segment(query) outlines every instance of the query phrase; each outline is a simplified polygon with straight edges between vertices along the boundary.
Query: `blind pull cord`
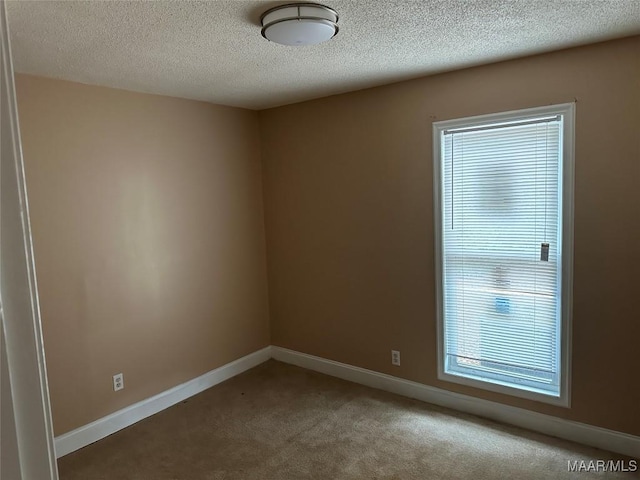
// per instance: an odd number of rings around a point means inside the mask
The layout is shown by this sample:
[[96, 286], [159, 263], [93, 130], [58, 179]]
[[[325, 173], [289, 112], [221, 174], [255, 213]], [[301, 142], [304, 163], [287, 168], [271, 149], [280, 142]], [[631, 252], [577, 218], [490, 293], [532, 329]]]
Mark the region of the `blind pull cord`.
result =
[[549, 249], [550, 245], [547, 241], [547, 221], [548, 199], [547, 183], [549, 154], [548, 149], [548, 128], [549, 124], [547, 122], [545, 125], [545, 187], [544, 214], [544, 239], [545, 241], [541, 243], [540, 260], [545, 262], [549, 262]]
[[451, 153], [451, 229], [454, 230], [454, 157], [453, 148], [454, 144], [453, 142], [455, 134], [452, 134], [451, 137], [450, 147]]

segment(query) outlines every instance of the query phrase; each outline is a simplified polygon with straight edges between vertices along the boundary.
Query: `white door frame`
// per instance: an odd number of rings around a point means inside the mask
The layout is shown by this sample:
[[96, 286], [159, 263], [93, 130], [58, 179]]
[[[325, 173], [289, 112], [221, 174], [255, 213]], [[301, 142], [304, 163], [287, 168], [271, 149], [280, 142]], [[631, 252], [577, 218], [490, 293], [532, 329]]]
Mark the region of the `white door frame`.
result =
[[0, 337], [1, 387], [2, 416], [0, 446], [0, 478], [28, 480], [58, 480], [44, 352], [31, 237], [21, 144], [19, 131], [12, 61], [4, 0], [0, 0], [0, 25], [2, 60], [0, 98], [1, 120], [0, 219]]

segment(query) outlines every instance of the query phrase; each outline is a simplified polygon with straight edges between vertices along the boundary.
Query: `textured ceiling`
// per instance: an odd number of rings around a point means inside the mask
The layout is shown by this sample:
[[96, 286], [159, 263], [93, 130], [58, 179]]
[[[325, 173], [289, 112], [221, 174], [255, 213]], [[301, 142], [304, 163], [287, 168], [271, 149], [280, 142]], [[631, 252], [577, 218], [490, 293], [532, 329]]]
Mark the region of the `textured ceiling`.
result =
[[326, 4], [338, 10], [340, 33], [331, 41], [314, 46], [287, 47], [267, 42], [260, 34], [259, 17], [264, 10], [288, 1], [159, 1], [7, 1], [7, 8], [16, 71], [126, 89], [209, 101], [214, 103], [260, 109], [364, 88], [445, 71], [640, 33], [640, 0], [467, 0], [422, 0], [327, 0]]

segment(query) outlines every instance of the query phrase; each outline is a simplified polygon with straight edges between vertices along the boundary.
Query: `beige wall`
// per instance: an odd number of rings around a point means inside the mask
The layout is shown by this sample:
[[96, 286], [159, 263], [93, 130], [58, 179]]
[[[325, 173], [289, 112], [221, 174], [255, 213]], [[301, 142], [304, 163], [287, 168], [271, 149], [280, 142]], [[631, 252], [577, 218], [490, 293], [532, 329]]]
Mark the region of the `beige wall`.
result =
[[[172, 387], [269, 344], [269, 338], [258, 113], [197, 102], [19, 75], [17, 79], [18, 103], [23, 144], [55, 431], [56, 436]], [[111, 375], [122, 371], [125, 376], [125, 390], [113, 392]]]
[[[272, 343], [435, 386], [638, 435], [640, 431], [637, 348], [640, 326], [634, 302], [640, 287], [640, 92], [640, 37], [450, 73], [264, 111], [259, 113], [198, 102], [18, 75], [17, 86], [55, 430], [57, 436], [270, 344], [262, 195], [266, 218]], [[572, 408], [565, 409], [441, 382], [436, 379], [431, 121], [571, 101], [577, 99], [576, 148], [574, 322]], [[124, 372], [126, 389], [114, 394], [110, 376]], [[402, 368], [390, 366], [390, 349], [402, 352]]]
[[[638, 366], [640, 257], [640, 37], [627, 39], [460, 71], [260, 112], [263, 158], [272, 344], [395, 375], [438, 387], [633, 434], [640, 434]], [[438, 381], [436, 377], [436, 344], [432, 178], [432, 121], [566, 102], [577, 100], [575, 194], [575, 242], [572, 408], [564, 409]], [[402, 367], [390, 366], [390, 349], [401, 350]]]

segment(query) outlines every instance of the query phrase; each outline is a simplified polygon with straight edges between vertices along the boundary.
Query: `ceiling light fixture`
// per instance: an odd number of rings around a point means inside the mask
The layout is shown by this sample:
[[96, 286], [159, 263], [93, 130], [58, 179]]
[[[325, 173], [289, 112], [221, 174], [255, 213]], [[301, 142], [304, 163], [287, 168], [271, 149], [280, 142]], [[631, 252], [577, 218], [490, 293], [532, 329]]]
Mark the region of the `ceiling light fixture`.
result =
[[266, 11], [261, 17], [262, 31], [262, 36], [270, 41], [285, 45], [294, 46], [312, 45], [326, 41], [334, 37], [338, 32], [338, 15], [336, 11], [326, 6], [313, 3], [293, 3], [275, 7]]

